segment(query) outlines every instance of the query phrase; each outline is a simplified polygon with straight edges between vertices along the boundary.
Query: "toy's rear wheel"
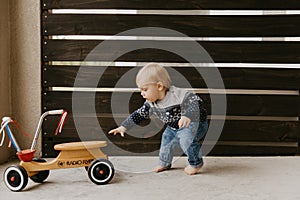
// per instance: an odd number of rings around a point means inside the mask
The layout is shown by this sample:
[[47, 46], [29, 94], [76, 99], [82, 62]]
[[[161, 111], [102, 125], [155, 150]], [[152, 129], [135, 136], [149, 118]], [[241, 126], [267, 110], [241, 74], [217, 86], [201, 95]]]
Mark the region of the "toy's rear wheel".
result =
[[99, 185], [108, 184], [106, 183], [110, 182], [114, 175], [114, 169], [113, 165], [109, 160], [103, 159], [97, 159], [93, 161], [88, 168], [88, 175], [91, 181], [96, 184]]
[[12, 191], [16, 192], [20, 191], [25, 188], [28, 182], [28, 176], [26, 171], [22, 166], [18, 165], [14, 166], [11, 166], [6, 169], [4, 173], [4, 181], [7, 187]]
[[[50, 173], [50, 171], [48, 170], [43, 170], [45, 171], [40, 171], [36, 174], [30, 177], [31, 180], [37, 183], [41, 183], [45, 181], [48, 177]], [[48, 162], [44, 159], [40, 158], [33, 158], [32, 161], [42, 163]]]

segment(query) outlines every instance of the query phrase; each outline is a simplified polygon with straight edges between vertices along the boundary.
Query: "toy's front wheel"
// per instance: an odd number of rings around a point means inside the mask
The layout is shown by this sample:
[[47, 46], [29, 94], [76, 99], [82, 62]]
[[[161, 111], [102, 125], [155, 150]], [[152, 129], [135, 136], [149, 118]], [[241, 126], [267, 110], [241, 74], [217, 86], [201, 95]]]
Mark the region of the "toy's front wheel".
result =
[[103, 159], [97, 159], [93, 161], [88, 168], [88, 175], [91, 181], [96, 184], [99, 185], [106, 184], [109, 182], [110, 182], [114, 175], [114, 168], [112, 164], [109, 160]]
[[21, 166], [17, 165], [15, 166], [11, 166], [6, 169], [4, 173], [4, 181], [7, 187], [12, 191], [16, 192], [20, 191], [25, 188], [28, 182], [28, 176], [26, 170]]

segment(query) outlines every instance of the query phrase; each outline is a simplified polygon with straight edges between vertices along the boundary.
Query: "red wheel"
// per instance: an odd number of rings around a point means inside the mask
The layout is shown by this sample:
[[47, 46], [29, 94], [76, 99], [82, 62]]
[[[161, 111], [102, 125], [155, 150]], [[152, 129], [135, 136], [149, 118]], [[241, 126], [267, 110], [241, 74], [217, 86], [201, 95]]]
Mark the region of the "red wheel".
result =
[[106, 184], [109, 182], [110, 182], [114, 175], [114, 168], [111, 162], [105, 159], [95, 159], [90, 165], [88, 169], [88, 175], [91, 181], [96, 184], [99, 185]]

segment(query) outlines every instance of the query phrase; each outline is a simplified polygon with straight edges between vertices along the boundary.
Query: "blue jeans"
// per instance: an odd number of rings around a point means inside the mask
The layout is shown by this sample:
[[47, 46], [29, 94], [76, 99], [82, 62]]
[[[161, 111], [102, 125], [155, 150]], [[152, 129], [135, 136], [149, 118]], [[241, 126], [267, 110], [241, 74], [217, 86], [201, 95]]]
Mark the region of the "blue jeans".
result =
[[206, 120], [205, 122], [191, 122], [189, 126], [184, 128], [175, 129], [168, 126], [163, 133], [162, 138], [159, 155], [159, 160], [160, 158], [159, 165], [170, 169], [173, 157], [173, 153], [176, 147], [180, 146], [184, 153], [187, 155], [189, 164], [195, 168], [197, 168], [203, 165], [203, 162], [201, 148], [199, 141], [206, 133], [208, 128], [208, 124]]

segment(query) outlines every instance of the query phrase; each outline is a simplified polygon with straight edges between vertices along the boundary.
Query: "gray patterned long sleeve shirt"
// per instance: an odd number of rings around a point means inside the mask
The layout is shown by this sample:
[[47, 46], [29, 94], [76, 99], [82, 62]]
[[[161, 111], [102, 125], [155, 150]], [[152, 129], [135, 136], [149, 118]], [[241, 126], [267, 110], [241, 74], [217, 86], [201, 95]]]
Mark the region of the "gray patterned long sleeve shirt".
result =
[[175, 87], [176, 86], [171, 86], [167, 92], [165, 97], [161, 100], [156, 102], [151, 102], [145, 101], [143, 105], [138, 109], [131, 114], [125, 121], [123, 121], [121, 125], [125, 127], [127, 130], [131, 128], [136, 124], [138, 124], [145, 120], [150, 118], [151, 115], [155, 115], [163, 122], [167, 125], [173, 128], [178, 129], [178, 123], [181, 117], [182, 116], [186, 116], [193, 121], [204, 122], [207, 118], [207, 114], [206, 110], [203, 105], [203, 100], [197, 95], [189, 92], [183, 89]]

